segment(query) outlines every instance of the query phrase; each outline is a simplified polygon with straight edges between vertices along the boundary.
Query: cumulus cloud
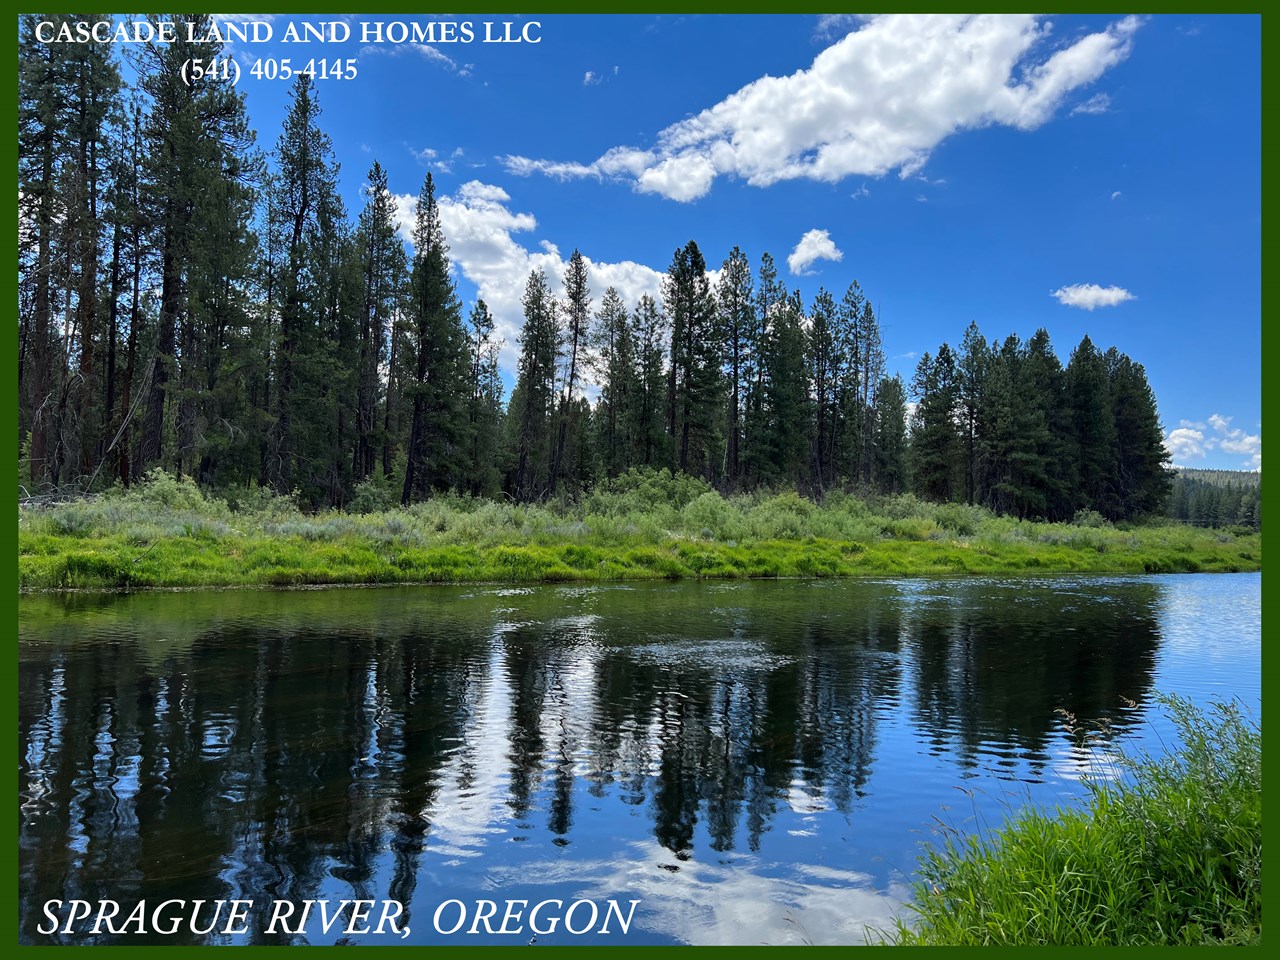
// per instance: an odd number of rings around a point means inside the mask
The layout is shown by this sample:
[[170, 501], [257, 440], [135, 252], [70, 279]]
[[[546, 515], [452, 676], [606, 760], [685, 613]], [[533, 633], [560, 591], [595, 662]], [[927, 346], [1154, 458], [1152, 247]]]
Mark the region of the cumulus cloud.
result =
[[1049, 52], [1045, 42], [1052, 25], [1038, 17], [1021, 15], [888, 15], [871, 18], [817, 55], [811, 66], [784, 77], [761, 77], [704, 111], [663, 129], [652, 148], [614, 147], [589, 164], [512, 156], [502, 158], [511, 173], [630, 181], [636, 189], [687, 202], [707, 194], [718, 176], [734, 176], [760, 187], [800, 178], [834, 183], [850, 175], [881, 176], [895, 169], [904, 177], [918, 173], [937, 144], [958, 132], [997, 124], [1030, 131], [1047, 122], [1073, 92], [1093, 82], [1128, 56], [1140, 19], [1131, 16]]
[[[546, 273], [552, 290], [563, 297], [562, 281], [569, 257], [547, 240], [522, 243], [517, 235], [532, 235], [538, 225], [533, 213], [513, 211], [510, 196], [502, 187], [473, 180], [463, 184], [454, 195], [438, 197], [442, 227], [454, 267], [476, 287], [494, 317], [497, 333], [506, 341], [500, 356], [500, 365], [509, 373], [514, 373], [518, 351], [518, 338], [523, 322], [522, 296], [530, 272], [541, 267]], [[589, 273], [593, 308], [597, 308], [605, 290], [611, 285], [617, 289], [630, 310], [646, 292], [661, 303], [661, 285], [665, 274], [632, 260], [613, 263], [592, 260], [584, 251]], [[406, 194], [396, 196], [399, 233], [410, 244], [417, 197]]]
[[833, 14], [819, 15], [814, 31], [814, 38], [823, 41], [829, 41], [846, 35], [858, 25], [869, 18], [863, 14]]
[[587, 70], [584, 75], [583, 82], [583, 86], [588, 86], [597, 85], [602, 82], [603, 78], [591, 70]]
[[1182, 427], [1170, 431], [1165, 440], [1165, 446], [1176, 461], [1181, 462], [1194, 459], [1202, 459], [1206, 454], [1205, 441], [1205, 436], [1202, 431], [1190, 428]]
[[1071, 110], [1070, 115], [1097, 115], [1107, 113], [1110, 107], [1110, 97], [1105, 93], [1099, 93], [1078, 104]]
[[1102, 287], [1096, 284], [1073, 284], [1051, 291], [1051, 295], [1067, 306], [1091, 311], [1099, 307], [1113, 306], [1137, 298], [1126, 289], [1116, 286]]
[[1213, 413], [1203, 422], [1181, 419], [1179, 428], [1172, 430], [1165, 439], [1165, 446], [1177, 461], [1185, 462], [1189, 460], [1202, 459], [1211, 451], [1220, 450], [1225, 453], [1248, 457], [1239, 465], [1246, 469], [1261, 470], [1261, 434], [1248, 434], [1243, 429], [1230, 426], [1234, 417]]
[[812, 229], [805, 233], [787, 259], [788, 266], [791, 274], [800, 276], [812, 274], [811, 266], [818, 260], [827, 260], [838, 262], [843, 259], [843, 252], [837, 248], [826, 229]]

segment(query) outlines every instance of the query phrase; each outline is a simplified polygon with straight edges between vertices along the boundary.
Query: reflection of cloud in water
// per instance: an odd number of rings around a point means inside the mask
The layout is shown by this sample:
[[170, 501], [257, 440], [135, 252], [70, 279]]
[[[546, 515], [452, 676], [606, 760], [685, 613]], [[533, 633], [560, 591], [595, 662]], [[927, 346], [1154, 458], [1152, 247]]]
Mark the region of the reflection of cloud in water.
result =
[[658, 638], [660, 642], [625, 647], [627, 654], [638, 660], [644, 660], [666, 666], [676, 666], [692, 663], [723, 670], [770, 671], [792, 662], [793, 658], [770, 652], [763, 641], [721, 638], [690, 640], [673, 636], [669, 638]]
[[1120, 756], [1115, 750], [1099, 745], [1080, 745], [1065, 743], [1051, 748], [1050, 766], [1056, 776], [1063, 780], [1076, 781], [1116, 781], [1123, 775], [1123, 768], [1120, 763]]
[[822, 795], [821, 788], [798, 778], [793, 778], [785, 795], [785, 800], [791, 810], [796, 814], [805, 815], [828, 811], [834, 808], [833, 804]]
[[867, 940], [868, 931], [887, 930], [911, 894], [906, 884], [892, 883], [887, 893], [875, 890], [869, 875], [817, 865], [796, 864], [787, 867], [788, 877], [767, 876], [763, 871], [778, 869], [778, 865], [736, 854], [729, 865], [676, 860], [670, 852], [651, 839], [629, 843], [627, 860], [599, 861], [550, 861], [490, 873], [497, 887], [514, 886], [533, 874], [546, 883], [579, 883], [576, 897], [602, 901], [611, 897], [618, 900], [641, 899], [636, 915], [636, 923], [694, 945], [860, 944]]
[[510, 724], [511, 704], [509, 685], [503, 680], [499, 648], [495, 645], [491, 651], [487, 678], [476, 706], [472, 729], [485, 734], [469, 737], [461, 749], [454, 752], [440, 772], [441, 788], [430, 808], [420, 814], [432, 824], [429, 848], [433, 853], [448, 857], [475, 857], [481, 854], [486, 837], [505, 833], [504, 823], [512, 817], [507, 802], [510, 790], [506, 732]]

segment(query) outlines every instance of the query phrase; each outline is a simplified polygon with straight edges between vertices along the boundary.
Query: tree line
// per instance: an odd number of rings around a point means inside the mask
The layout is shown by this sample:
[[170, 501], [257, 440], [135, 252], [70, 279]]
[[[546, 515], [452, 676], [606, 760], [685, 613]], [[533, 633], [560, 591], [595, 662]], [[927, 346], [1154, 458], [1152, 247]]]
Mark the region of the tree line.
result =
[[755, 269], [735, 246], [713, 284], [696, 241], [675, 250], [660, 293], [627, 305], [616, 288], [594, 291], [587, 260], [575, 250], [562, 278], [536, 271], [526, 279], [515, 385], [505, 402], [494, 319], [482, 299], [465, 310], [454, 283], [433, 177], [427, 174], [418, 199], [410, 249], [401, 241], [385, 170], [375, 161], [354, 220], [339, 194], [339, 171], [311, 79], [299, 76], [274, 149], [259, 150], [239, 91], [215, 74], [184, 83], [182, 63], [221, 54], [220, 44], [180, 39], [205, 36], [207, 15], [192, 14], [177, 43], [140, 50], [127, 86], [110, 44], [39, 44], [31, 16], [19, 22], [19, 432], [21, 480], [31, 489], [89, 489], [132, 481], [157, 465], [216, 489], [257, 485], [320, 506], [409, 504], [446, 490], [529, 501], [570, 497], [637, 466], [685, 472], [728, 492], [787, 487], [814, 496], [841, 486], [980, 504], [1022, 517], [1068, 519], [1084, 508], [1118, 520], [1162, 508], [1171, 483], [1155, 402], [1142, 366], [1085, 338], [1062, 366], [1042, 329], [1029, 340], [987, 341], [972, 323], [957, 350], [945, 343], [922, 357], [910, 384], [888, 373], [876, 311], [856, 281], [840, 297], [821, 288], [809, 303], [782, 282], [767, 252]]
[[1260, 528], [1262, 516], [1261, 501], [1261, 472], [1189, 469], [1179, 467], [1174, 478], [1165, 513], [1172, 518], [1191, 525], [1211, 527], [1240, 526]]

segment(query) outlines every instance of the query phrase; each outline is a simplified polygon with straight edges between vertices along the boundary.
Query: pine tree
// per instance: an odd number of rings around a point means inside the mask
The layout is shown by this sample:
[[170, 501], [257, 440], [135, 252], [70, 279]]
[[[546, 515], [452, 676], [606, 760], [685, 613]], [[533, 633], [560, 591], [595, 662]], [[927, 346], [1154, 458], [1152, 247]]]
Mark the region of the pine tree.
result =
[[738, 486], [742, 471], [742, 450], [744, 426], [744, 399], [756, 362], [754, 333], [757, 325], [750, 267], [745, 255], [736, 245], [724, 262], [717, 289], [717, 298], [726, 353], [724, 363], [729, 389], [727, 422], [726, 483], [731, 490]]
[[333, 448], [339, 413], [355, 404], [355, 372], [341, 369], [336, 351], [349, 345], [338, 341], [339, 301], [350, 294], [346, 258], [349, 249], [344, 210], [337, 192], [338, 166], [334, 160], [330, 138], [319, 128], [320, 109], [310, 77], [299, 74], [294, 84], [290, 106], [275, 152], [275, 171], [269, 182], [269, 303], [274, 329], [268, 335], [275, 344], [275, 365], [271, 386], [276, 416], [265, 459], [266, 480], [280, 493], [299, 490], [307, 503], [334, 502], [336, 471], [350, 468], [350, 452], [340, 454]]
[[418, 201], [413, 239], [415, 249], [407, 305], [408, 333], [405, 356], [415, 375], [402, 392], [413, 403], [402, 503], [424, 498], [433, 490], [443, 490], [461, 483], [465, 444], [461, 431], [462, 406], [468, 369], [466, 339], [462, 329], [459, 304], [454, 290], [432, 174], [428, 171]]
[[1051, 440], [1045, 399], [1037, 395], [1029, 351], [1012, 334], [989, 360], [984, 391], [983, 433], [978, 437], [978, 456], [985, 466], [982, 502], [999, 513], [1011, 513], [1021, 518], [1044, 517], [1049, 505], [1049, 476]]
[[853, 280], [838, 304], [833, 319], [834, 353], [840, 362], [834, 371], [833, 400], [836, 411], [832, 445], [837, 474], [856, 483], [866, 478], [863, 468], [863, 454], [867, 445], [867, 412], [864, 407], [863, 360], [867, 354], [874, 354], [874, 343], [869, 351], [865, 343], [864, 323], [868, 302], [859, 284]]
[[[18, 79], [19, 193], [19, 401], [20, 433], [31, 433], [30, 467], [33, 479], [52, 483], [93, 477], [103, 448], [102, 427], [111, 414], [101, 409], [110, 377], [101, 367], [113, 340], [107, 326], [111, 304], [102, 296], [105, 208], [111, 187], [110, 130], [119, 122], [121, 76], [110, 43], [46, 44], [36, 38], [36, 17], [20, 19]], [[54, 24], [71, 18], [53, 17]]]
[[1048, 434], [1037, 434], [1035, 453], [1045, 464], [1044, 496], [1046, 517], [1055, 521], [1069, 520], [1074, 513], [1079, 471], [1074, 452], [1075, 446], [1073, 416], [1067, 400], [1065, 371], [1053, 350], [1047, 331], [1040, 327], [1027, 343], [1026, 372], [1029, 394], [1043, 414]]
[[564, 276], [566, 296], [563, 314], [565, 322], [564, 338], [567, 364], [563, 379], [563, 387], [558, 414], [557, 441], [549, 479], [550, 496], [555, 496], [561, 475], [563, 457], [570, 428], [570, 421], [576, 412], [575, 395], [580, 368], [591, 364], [587, 352], [590, 310], [590, 295], [587, 267], [579, 250], [575, 249], [571, 257]]
[[860, 395], [857, 406], [861, 417], [858, 433], [860, 441], [857, 476], [864, 480], [871, 479], [873, 458], [874, 418], [873, 390], [876, 384], [883, 378], [885, 369], [881, 335], [877, 318], [870, 300], [864, 300], [853, 338], [858, 350], [854, 355], [858, 366], [858, 375], [857, 379]]
[[766, 394], [766, 373], [764, 356], [774, 317], [787, 301], [787, 292], [784, 285], [778, 281], [775, 263], [770, 253], [764, 252], [761, 258], [755, 290], [756, 298], [751, 327], [746, 338], [748, 362], [746, 371], [747, 393], [744, 417], [744, 445], [742, 473], [748, 486], [758, 485], [775, 473], [771, 460], [769, 417]]
[[955, 357], [948, 344], [943, 342], [935, 358], [926, 352], [921, 359], [911, 386], [917, 402], [911, 433], [910, 450], [912, 465], [911, 472], [914, 489], [922, 498], [943, 502], [952, 500], [955, 489], [954, 480], [960, 457], [961, 439], [957, 426], [959, 402]]
[[907, 448], [906, 391], [900, 376], [882, 379], [875, 392], [874, 474], [872, 479], [876, 489], [883, 493], [901, 493], [907, 488]]
[[548, 476], [552, 456], [550, 427], [554, 413], [556, 369], [560, 346], [556, 301], [550, 292], [545, 273], [535, 269], [528, 279], [522, 301], [525, 319], [520, 338], [521, 351], [518, 362], [516, 384], [512, 394], [507, 417], [514, 463], [510, 487], [517, 499], [525, 502], [541, 498], [544, 491], [542, 479]]
[[1114, 472], [1115, 424], [1109, 386], [1109, 373], [1105, 359], [1086, 335], [1073, 353], [1065, 373], [1066, 399], [1071, 415], [1073, 458], [1079, 470], [1074, 499], [1075, 509], [1092, 508], [1110, 519], [1120, 515]]
[[814, 486], [820, 491], [836, 479], [836, 453], [835, 442], [840, 411], [838, 400], [838, 386], [844, 361], [838, 334], [836, 304], [830, 293], [820, 288], [810, 311], [806, 345], [807, 349], [806, 364], [813, 391], [812, 470]]
[[666, 319], [652, 297], [646, 294], [641, 297], [632, 316], [632, 328], [637, 354], [637, 399], [635, 405], [635, 428], [636, 462], [650, 468], [669, 463], [669, 437], [666, 431], [664, 417], [667, 372], [664, 366], [664, 342], [668, 327]]
[[663, 293], [666, 312], [671, 321], [671, 359], [668, 377], [668, 431], [673, 443], [673, 468], [712, 481], [717, 467], [720, 436], [718, 417], [721, 387], [719, 326], [702, 255], [694, 241], [690, 241], [685, 247], [676, 251], [664, 282]]
[[766, 416], [762, 444], [769, 453], [767, 470], [761, 475], [765, 483], [798, 486], [808, 474], [810, 405], [808, 380], [805, 368], [805, 336], [802, 324], [803, 311], [798, 292], [776, 308], [770, 318], [769, 330], [763, 344], [764, 392]]
[[144, 48], [139, 84], [152, 103], [146, 124], [140, 203], [152, 235], [151, 246], [159, 253], [159, 309], [143, 404], [137, 468], [159, 464], [212, 481], [216, 463], [230, 448], [243, 453], [244, 438], [235, 436], [237, 424], [257, 426], [256, 417], [242, 410], [243, 382], [227, 374], [238, 356], [250, 306], [247, 288], [253, 271], [254, 241], [251, 225], [260, 161], [253, 147], [255, 135], [248, 125], [243, 98], [230, 79], [213, 72], [187, 82], [182, 71], [187, 60], [222, 57], [222, 44], [214, 40], [189, 40], [207, 34], [209, 15], [176, 16], [178, 42]]
[[361, 214], [357, 236], [363, 291], [360, 317], [358, 383], [356, 418], [357, 438], [353, 464], [354, 477], [359, 481], [373, 474], [382, 419], [379, 415], [380, 370], [388, 360], [391, 325], [404, 300], [404, 281], [407, 271], [404, 247], [396, 232], [395, 200], [389, 189], [386, 173], [376, 160], [370, 170], [366, 205]]
[[610, 286], [605, 292], [596, 320], [592, 341], [601, 375], [601, 393], [598, 407], [601, 463], [606, 476], [615, 476], [636, 464], [637, 410], [640, 390], [637, 373], [636, 346], [628, 312], [617, 290]]
[[55, 387], [56, 352], [52, 313], [55, 293], [53, 281], [54, 235], [56, 224], [65, 216], [55, 184], [55, 173], [63, 148], [61, 136], [64, 70], [64, 58], [69, 45], [40, 43], [36, 36], [37, 17], [25, 14], [19, 22], [18, 93], [18, 163], [19, 247], [18, 273], [20, 302], [19, 359], [20, 435], [30, 435], [29, 475], [32, 482], [57, 481], [55, 450], [58, 442], [48, 400]]
[[972, 506], [977, 495], [979, 438], [982, 427], [980, 417], [983, 410], [988, 375], [992, 360], [992, 351], [975, 322], [971, 322], [965, 332], [957, 366], [958, 380], [958, 396], [962, 413], [965, 450], [965, 501]]
[[[1164, 433], [1159, 420], [1155, 397], [1150, 387], [1143, 367], [1112, 348], [1106, 355], [1109, 372], [1109, 390], [1115, 434], [1115, 457], [1113, 469], [1114, 511], [1116, 517], [1129, 519], [1158, 511], [1168, 497], [1171, 481], [1168, 465], [1171, 458], [1164, 444]], [[1224, 510], [1232, 520], [1238, 510], [1239, 496], [1236, 490], [1236, 497]]]
[[502, 384], [498, 363], [500, 343], [496, 338], [494, 321], [484, 300], [478, 300], [472, 310], [469, 318], [470, 334], [469, 350], [471, 366], [468, 412], [470, 451], [467, 473], [469, 489], [473, 496], [493, 497], [500, 490], [501, 480], [498, 468], [498, 454], [502, 415]]

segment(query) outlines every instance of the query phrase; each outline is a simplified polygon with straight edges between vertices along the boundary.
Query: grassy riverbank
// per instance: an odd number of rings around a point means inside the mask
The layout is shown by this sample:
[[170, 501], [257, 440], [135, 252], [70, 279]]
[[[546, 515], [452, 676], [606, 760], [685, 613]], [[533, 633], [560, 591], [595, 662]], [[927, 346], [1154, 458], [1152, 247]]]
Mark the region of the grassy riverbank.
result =
[[952, 838], [926, 855], [915, 891], [913, 924], [900, 924], [893, 939], [904, 945], [1184, 945], [1261, 943], [1262, 801], [1261, 725], [1245, 716], [1236, 704], [1219, 704], [1207, 714], [1174, 697], [1164, 701], [1178, 727], [1183, 746], [1167, 758], [1125, 761], [1127, 776], [1115, 784], [1092, 784], [1092, 801], [1086, 810], [1022, 813], [991, 837]]
[[249, 489], [209, 498], [190, 482], [156, 474], [127, 492], [55, 506], [19, 508], [19, 589], [26, 591], [70, 589], [494, 581], [537, 581], [993, 573], [1250, 571], [1261, 567], [1261, 534], [1174, 526], [1112, 526], [1093, 513], [1072, 524], [1025, 523], [961, 505], [924, 503], [908, 496], [867, 501], [843, 494], [830, 494], [820, 506], [793, 494], [722, 497], [694, 479], [658, 473], [629, 477], [568, 507], [525, 506], [449, 496], [391, 512], [302, 514], [290, 500]]

